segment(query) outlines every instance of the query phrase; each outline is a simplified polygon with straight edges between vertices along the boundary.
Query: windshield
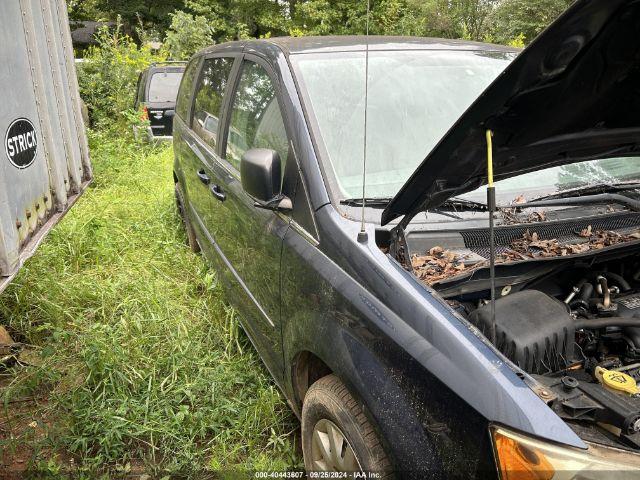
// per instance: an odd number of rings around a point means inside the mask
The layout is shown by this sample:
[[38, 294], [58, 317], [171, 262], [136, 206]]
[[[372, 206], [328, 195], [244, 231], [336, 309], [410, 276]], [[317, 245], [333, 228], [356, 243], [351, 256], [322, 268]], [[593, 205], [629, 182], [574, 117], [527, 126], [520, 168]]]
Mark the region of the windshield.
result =
[[[369, 51], [369, 88], [368, 95], [366, 189], [367, 197], [393, 197], [429, 152], [477, 97], [515, 57], [514, 53], [440, 50], [413, 50], [409, 51]], [[339, 52], [335, 53], [292, 55], [291, 59], [318, 132], [322, 160], [330, 174], [341, 198], [354, 198], [362, 195], [362, 178], [364, 139], [365, 52]]]
[[183, 72], [159, 72], [152, 75], [149, 88], [149, 97], [148, 101], [153, 103], [156, 102], [175, 102], [176, 100], [179, 87], [183, 74]]
[[[640, 157], [626, 157], [595, 160], [544, 169], [495, 182], [496, 194], [498, 204], [507, 205], [521, 195], [527, 200], [531, 200], [539, 196], [555, 193], [561, 191], [593, 185], [615, 185], [625, 182], [637, 182], [640, 178]], [[482, 187], [459, 197], [477, 201], [486, 201], [486, 187]]]

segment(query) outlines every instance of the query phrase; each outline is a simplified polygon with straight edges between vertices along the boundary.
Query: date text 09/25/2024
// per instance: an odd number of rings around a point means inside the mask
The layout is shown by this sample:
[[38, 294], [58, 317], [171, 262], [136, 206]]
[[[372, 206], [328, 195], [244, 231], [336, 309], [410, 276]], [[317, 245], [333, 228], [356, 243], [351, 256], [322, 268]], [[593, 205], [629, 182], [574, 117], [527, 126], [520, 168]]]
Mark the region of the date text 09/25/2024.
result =
[[[380, 478], [381, 474], [378, 472], [335, 472], [313, 471], [307, 473], [307, 478], [314, 479], [353, 479], [372, 480]], [[259, 471], [254, 473], [254, 478], [273, 479], [291, 479], [304, 478], [305, 473], [300, 471], [287, 471], [279, 472]]]

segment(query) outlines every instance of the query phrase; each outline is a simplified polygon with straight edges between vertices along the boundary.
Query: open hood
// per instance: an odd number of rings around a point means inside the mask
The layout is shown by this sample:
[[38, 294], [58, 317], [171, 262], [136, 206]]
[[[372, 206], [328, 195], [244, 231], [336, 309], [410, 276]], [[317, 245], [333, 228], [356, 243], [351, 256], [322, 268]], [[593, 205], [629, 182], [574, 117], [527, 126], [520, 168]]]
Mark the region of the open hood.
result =
[[617, 156], [640, 156], [640, 0], [579, 0], [526, 48], [469, 108], [430, 153], [382, 213], [382, 225], [402, 215], [404, 226], [417, 213], [437, 206], [449, 198], [475, 189], [486, 183], [486, 129], [493, 130], [494, 179], [499, 180], [543, 168], [587, 160]]

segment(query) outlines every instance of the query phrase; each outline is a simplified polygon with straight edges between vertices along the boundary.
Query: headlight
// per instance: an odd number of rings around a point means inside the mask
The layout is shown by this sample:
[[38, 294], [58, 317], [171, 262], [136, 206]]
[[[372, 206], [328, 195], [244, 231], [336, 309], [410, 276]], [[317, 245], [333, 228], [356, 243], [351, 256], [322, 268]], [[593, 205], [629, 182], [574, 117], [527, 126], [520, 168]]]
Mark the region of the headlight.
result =
[[559, 446], [546, 442], [530, 438], [520, 434], [500, 428], [492, 428], [491, 432], [497, 465], [501, 480], [568, 480], [572, 479], [589, 480], [638, 480], [640, 476], [640, 455], [613, 448], [587, 443], [587, 450]]

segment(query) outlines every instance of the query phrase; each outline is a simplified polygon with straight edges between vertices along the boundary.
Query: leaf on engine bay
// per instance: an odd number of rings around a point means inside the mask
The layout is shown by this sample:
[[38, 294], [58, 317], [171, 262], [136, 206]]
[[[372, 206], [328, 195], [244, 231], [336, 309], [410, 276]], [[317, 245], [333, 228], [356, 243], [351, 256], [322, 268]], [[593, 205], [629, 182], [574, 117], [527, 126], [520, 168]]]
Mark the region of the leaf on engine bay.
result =
[[524, 195], [522, 194], [520, 194], [512, 200], [511, 205], [515, 205], [519, 204], [526, 203], [526, 199]]
[[[507, 245], [502, 247], [496, 255], [496, 263], [506, 263], [539, 258], [562, 257], [578, 254], [640, 239], [640, 230], [627, 234], [621, 234], [614, 231], [600, 230], [594, 231], [591, 225], [579, 231], [578, 236], [584, 238], [585, 242], [575, 243], [562, 243], [556, 238], [542, 239], [537, 232], [527, 229], [520, 238], [516, 238]], [[443, 280], [470, 272], [487, 266], [489, 262], [485, 260], [473, 263], [465, 263], [466, 256], [455, 253], [440, 246], [435, 246], [423, 255], [415, 255], [410, 259], [415, 274], [420, 280], [429, 285], [433, 285]]]
[[592, 234], [592, 227], [590, 224], [587, 228], [582, 230], [579, 235], [582, 237], [590, 237]]
[[534, 211], [528, 215], [527, 219], [525, 223], [533, 223], [542, 222], [546, 220], [546, 215], [545, 211]]

